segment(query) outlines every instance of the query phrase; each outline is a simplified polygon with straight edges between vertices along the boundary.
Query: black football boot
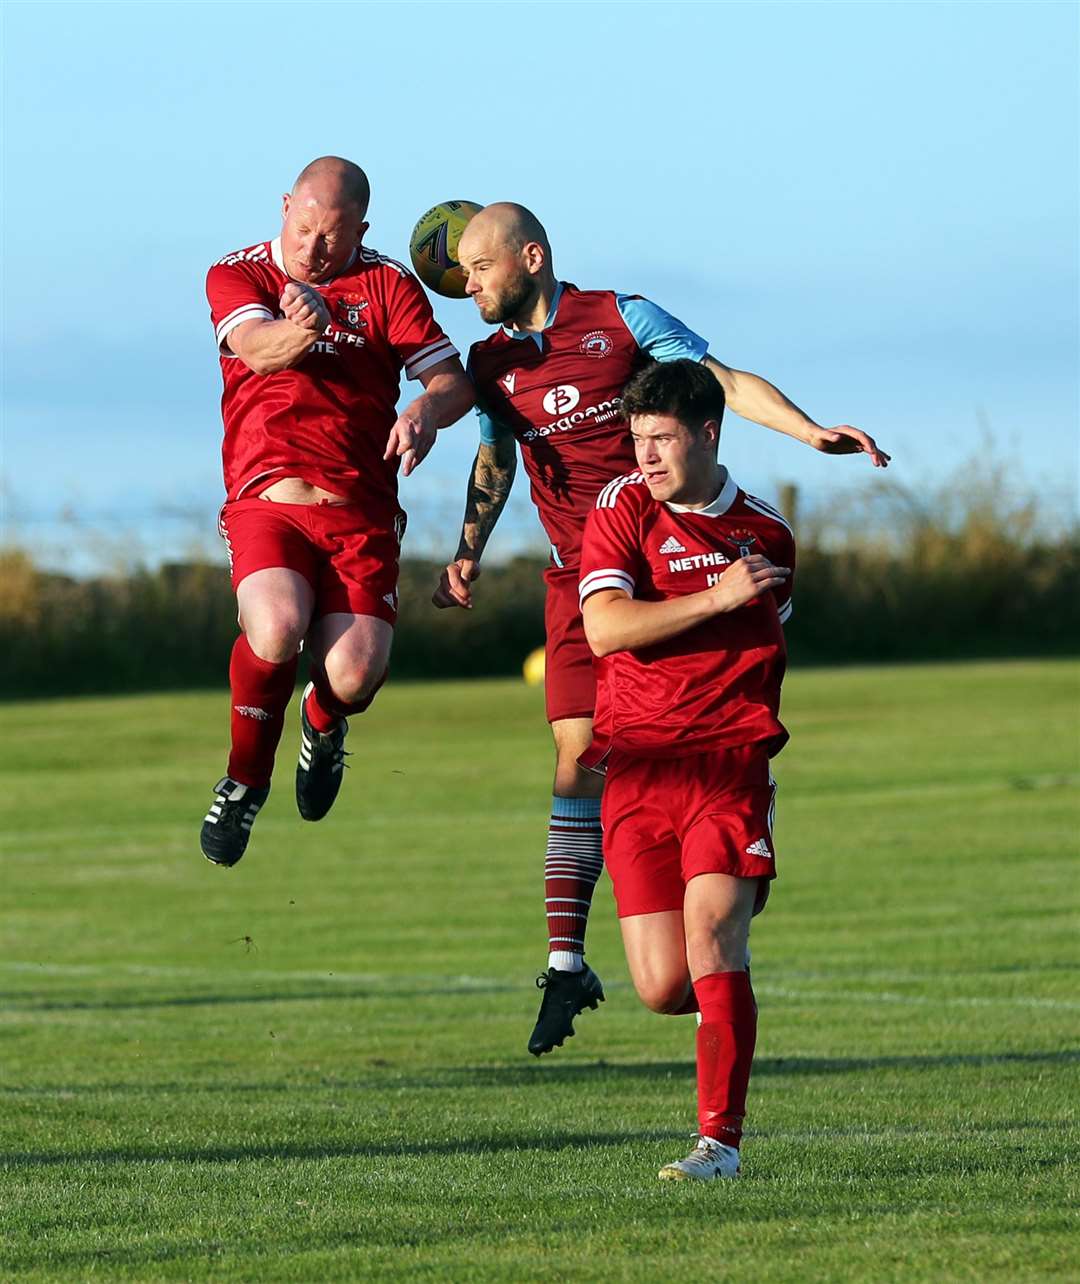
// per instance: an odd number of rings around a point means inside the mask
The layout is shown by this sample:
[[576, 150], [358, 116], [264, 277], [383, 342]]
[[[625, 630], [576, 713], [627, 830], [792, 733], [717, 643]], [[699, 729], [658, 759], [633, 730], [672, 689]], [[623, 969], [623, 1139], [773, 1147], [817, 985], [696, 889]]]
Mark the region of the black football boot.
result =
[[227, 776], [220, 780], [214, 788], [215, 797], [202, 825], [200, 840], [203, 853], [211, 863], [223, 866], [234, 866], [243, 856], [249, 840], [251, 827], [258, 812], [267, 800], [270, 789], [247, 786]]
[[301, 818], [310, 821], [320, 821], [329, 811], [335, 800], [341, 785], [347, 752], [343, 747], [348, 728], [347, 722], [343, 717], [331, 732], [323, 733], [312, 727], [306, 712], [306, 701], [313, 684], [309, 684], [301, 701], [301, 745], [296, 774], [296, 801]]
[[528, 1051], [538, 1057], [563, 1043], [566, 1038], [574, 1036], [573, 1019], [586, 1008], [595, 1010], [605, 998], [601, 981], [588, 965], [578, 972], [561, 971], [551, 968], [536, 978], [536, 984], [544, 993], [536, 1023], [528, 1044]]

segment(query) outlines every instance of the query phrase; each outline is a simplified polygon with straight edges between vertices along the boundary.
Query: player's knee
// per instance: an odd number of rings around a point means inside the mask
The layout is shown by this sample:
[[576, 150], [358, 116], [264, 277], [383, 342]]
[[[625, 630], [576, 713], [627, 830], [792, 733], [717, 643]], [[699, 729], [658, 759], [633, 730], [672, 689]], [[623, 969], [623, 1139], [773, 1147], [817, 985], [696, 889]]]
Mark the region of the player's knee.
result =
[[346, 664], [339, 663], [326, 663], [326, 676], [334, 696], [344, 705], [350, 706], [364, 704], [373, 696], [385, 674], [385, 668], [377, 672], [374, 666], [368, 663]]
[[688, 974], [680, 974], [675, 976], [652, 975], [648, 977], [635, 978], [635, 987], [639, 997], [646, 1007], [659, 1014], [674, 1014], [684, 1010], [689, 995], [690, 983]]
[[741, 970], [745, 965], [747, 938], [745, 923], [720, 919], [707, 929], [696, 931], [688, 931], [686, 945], [688, 961], [695, 974], [701, 975], [710, 973]]
[[256, 655], [270, 663], [283, 663], [293, 658], [297, 653], [306, 630], [307, 623], [291, 612], [258, 613], [253, 619], [244, 618], [243, 625], [248, 642]]

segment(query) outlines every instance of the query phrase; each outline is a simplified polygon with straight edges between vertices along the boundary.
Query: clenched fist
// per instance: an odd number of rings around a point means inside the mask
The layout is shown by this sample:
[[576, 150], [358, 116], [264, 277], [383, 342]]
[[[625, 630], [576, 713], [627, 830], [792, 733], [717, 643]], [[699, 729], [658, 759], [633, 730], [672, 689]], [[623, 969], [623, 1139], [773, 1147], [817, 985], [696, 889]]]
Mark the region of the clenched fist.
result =
[[317, 290], [308, 285], [296, 282], [288, 282], [281, 295], [279, 302], [283, 317], [296, 325], [317, 335], [322, 334], [330, 324], [330, 315], [324, 300]]

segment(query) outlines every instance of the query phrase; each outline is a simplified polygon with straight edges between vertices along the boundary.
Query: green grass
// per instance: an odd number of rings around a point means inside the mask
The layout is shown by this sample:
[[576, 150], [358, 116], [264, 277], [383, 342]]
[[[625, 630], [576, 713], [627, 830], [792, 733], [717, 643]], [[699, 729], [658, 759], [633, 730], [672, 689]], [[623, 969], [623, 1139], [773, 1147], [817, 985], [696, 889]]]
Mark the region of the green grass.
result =
[[780, 879], [752, 940], [761, 1019], [742, 1182], [691, 1188], [658, 1183], [655, 1169], [687, 1148], [694, 1121], [693, 1022], [648, 1014], [628, 987], [608, 885], [598, 890], [589, 957], [608, 985], [609, 1003], [579, 1019], [577, 1039], [537, 1064], [523, 1052], [539, 996], [530, 983], [544, 956], [541, 874], [550, 762], [539, 693], [514, 683], [389, 687], [351, 735], [352, 767], [336, 812], [317, 828], [299, 822], [290, 796], [295, 728], [290, 722], [276, 786], [242, 865], [225, 872], [202, 861], [195, 833], [223, 760], [226, 702], [220, 694], [89, 700], [0, 707], [3, 857], [0, 1054], [0, 1278], [238, 1281], [451, 1280], [1021, 1280], [1080, 1278], [1080, 1023], [1078, 903], [1078, 665], [1051, 662], [794, 672], [784, 706], [794, 740], [778, 762]]

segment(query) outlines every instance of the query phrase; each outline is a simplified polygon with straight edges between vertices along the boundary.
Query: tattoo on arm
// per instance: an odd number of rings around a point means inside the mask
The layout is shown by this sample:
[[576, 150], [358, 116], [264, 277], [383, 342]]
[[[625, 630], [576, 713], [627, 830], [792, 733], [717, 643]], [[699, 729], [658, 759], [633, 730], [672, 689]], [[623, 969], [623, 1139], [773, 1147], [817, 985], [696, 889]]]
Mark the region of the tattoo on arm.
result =
[[517, 465], [517, 449], [515, 439], [508, 434], [501, 437], [493, 444], [481, 442], [476, 456], [468, 488], [461, 538], [456, 558], [479, 559], [510, 493]]

